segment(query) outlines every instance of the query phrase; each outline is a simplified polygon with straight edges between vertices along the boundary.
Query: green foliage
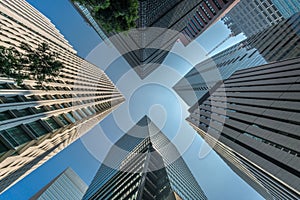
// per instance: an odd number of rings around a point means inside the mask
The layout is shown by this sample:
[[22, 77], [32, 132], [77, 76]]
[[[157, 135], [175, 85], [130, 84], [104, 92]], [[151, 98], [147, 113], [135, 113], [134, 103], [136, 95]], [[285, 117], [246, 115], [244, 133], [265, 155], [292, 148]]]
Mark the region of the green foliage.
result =
[[29, 60], [28, 67], [31, 73], [35, 80], [37, 80], [38, 85], [42, 85], [46, 80], [46, 79], [50, 77], [54, 77], [58, 76], [60, 70], [63, 66], [64, 65], [60, 62], [56, 60], [58, 56], [57, 53], [50, 51], [49, 46], [47, 43], [40, 43], [36, 49], [32, 50], [30, 46], [26, 44], [21, 44], [21, 48], [26, 51], [26, 54]]
[[118, 33], [123, 31], [127, 31], [132, 28], [136, 28], [136, 21], [138, 18], [138, 11], [139, 5], [138, 0], [78, 0], [74, 0], [88, 7], [92, 8], [93, 15], [96, 20], [105, 31], [109, 33], [114, 31]]
[[21, 53], [15, 48], [14, 47], [8, 48], [1, 46], [0, 49], [0, 73], [10, 78], [12, 78], [16, 81], [18, 85], [22, 84], [24, 79], [29, 77], [28, 76], [28, 72], [27, 74], [25, 70], [24, 72], [24, 67], [28, 61], [28, 59], [25, 55]]
[[15, 47], [7, 48], [0, 46], [0, 73], [6, 76], [15, 80], [18, 85], [21, 85], [25, 79], [30, 77], [36, 80], [38, 85], [42, 86], [43, 82], [45, 82], [47, 78], [54, 77], [58, 76], [60, 69], [64, 66], [61, 62], [57, 60], [58, 55], [54, 52], [50, 51], [48, 44], [44, 43], [39, 44], [36, 49], [32, 49], [32, 47], [25, 43], [21, 43], [20, 48], [24, 51], [20, 52]]

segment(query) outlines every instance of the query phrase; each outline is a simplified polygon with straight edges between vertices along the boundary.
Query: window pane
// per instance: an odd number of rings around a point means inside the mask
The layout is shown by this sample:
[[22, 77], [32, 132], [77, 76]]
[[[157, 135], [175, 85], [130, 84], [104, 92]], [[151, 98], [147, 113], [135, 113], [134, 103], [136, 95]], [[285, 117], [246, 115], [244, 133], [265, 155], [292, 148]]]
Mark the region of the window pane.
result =
[[5, 112], [1, 112], [0, 115], [0, 121], [2, 121], [7, 120], [12, 118], [12, 117], [6, 110]]
[[34, 122], [33, 122], [26, 124], [29, 129], [34, 133], [34, 135], [38, 137], [43, 135], [49, 132], [46, 130], [47, 129], [43, 127], [42, 124], [37, 121], [36, 121]]
[[76, 121], [76, 119], [74, 118], [72, 113], [66, 113], [66, 115], [74, 124]]
[[19, 117], [27, 116], [33, 114], [28, 110], [30, 109], [21, 109], [19, 110], [15, 110], [15, 112], [14, 113]]
[[13, 96], [11, 97], [5, 97], [4, 100], [5, 103], [11, 103], [20, 102], [20, 100], [16, 97], [18, 96]]
[[64, 116], [63, 115], [58, 115], [57, 118], [65, 125], [71, 124], [64, 118]]
[[16, 147], [30, 141], [32, 139], [26, 133], [20, 126], [16, 126], [18, 127], [14, 127], [1, 132], [4, 137], [14, 146]]
[[45, 120], [50, 127], [54, 130], [61, 128], [60, 127], [55, 121], [54, 119], [50, 118], [49, 118]]
[[0, 154], [1, 154], [9, 150], [0, 140]]
[[46, 111], [44, 107], [45, 106], [38, 106], [40, 107], [35, 107], [36, 114], [37, 113], [41, 113]]

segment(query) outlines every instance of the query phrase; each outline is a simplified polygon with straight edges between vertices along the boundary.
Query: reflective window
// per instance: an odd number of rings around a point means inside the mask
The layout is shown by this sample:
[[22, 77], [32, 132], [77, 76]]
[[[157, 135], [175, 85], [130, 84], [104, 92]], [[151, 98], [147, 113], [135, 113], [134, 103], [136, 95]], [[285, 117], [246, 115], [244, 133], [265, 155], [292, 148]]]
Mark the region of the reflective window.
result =
[[49, 132], [47, 130], [45, 127], [43, 127], [41, 123], [37, 121], [36, 121], [34, 122], [33, 122], [26, 124], [28, 128], [33, 132], [36, 137], [39, 137]]
[[22, 126], [18, 126], [16, 127], [10, 128], [0, 132], [4, 137], [6, 139], [15, 147], [19, 146], [23, 144], [32, 140], [21, 127]]
[[12, 118], [12, 117], [9, 113], [8, 111], [4, 111], [6, 112], [1, 112], [0, 115], [0, 121], [2, 121], [7, 120]]
[[59, 124], [56, 123], [58, 122], [54, 122], [56, 121], [52, 118], [48, 118], [44, 120], [46, 121], [46, 123], [50, 126], [52, 130], [56, 130], [60, 128]]
[[58, 115], [57, 118], [65, 125], [71, 124], [65, 119], [65, 117], [63, 115]]
[[9, 150], [0, 140], [0, 154], [1, 154], [7, 151], [8, 150]]

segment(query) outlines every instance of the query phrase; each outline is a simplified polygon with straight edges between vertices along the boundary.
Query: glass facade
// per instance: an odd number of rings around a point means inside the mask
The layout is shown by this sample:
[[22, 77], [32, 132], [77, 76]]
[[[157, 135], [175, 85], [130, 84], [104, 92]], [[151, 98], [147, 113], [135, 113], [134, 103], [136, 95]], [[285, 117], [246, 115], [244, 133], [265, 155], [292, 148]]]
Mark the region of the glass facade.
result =
[[[206, 199], [206, 197], [202, 190], [185, 163], [175, 146], [171, 144], [170, 140], [160, 132], [158, 128], [153, 124], [149, 118], [145, 116], [131, 129], [120, 139], [116, 143], [110, 150], [95, 176], [83, 199], [96, 199], [100, 197], [99, 195], [106, 191], [106, 188], [110, 188], [111, 183], [115, 188], [115, 186], [112, 182], [120, 176], [126, 176], [130, 174], [135, 175], [138, 171], [133, 172], [123, 169], [128, 165], [134, 164], [137, 157], [133, 156], [135, 151], [142, 151], [151, 147], [157, 154], [153, 159], [156, 160], [154, 165], [150, 169], [154, 169], [159, 170], [155, 173], [167, 174], [164, 180], [170, 180], [161, 185], [169, 184], [172, 191], [179, 195], [181, 199], [185, 200], [194, 199]], [[128, 181], [129, 184], [134, 179], [135, 183], [142, 183], [142, 177], [138, 177], [135, 180], [132, 176]], [[159, 199], [164, 199], [163, 196], [167, 195], [175, 196], [166, 190]], [[140, 188], [143, 190], [144, 186], [140, 184], [133, 188]], [[146, 158], [148, 154], [147, 154], [136, 154]], [[143, 162], [139, 165], [145, 170], [149, 168], [143, 168], [143, 164], [148, 162]], [[140, 194], [138, 191], [137, 196], [133, 195], [132, 200]], [[148, 170], [150, 177], [153, 170]], [[117, 191], [121, 191], [126, 184], [125, 184]], [[153, 181], [158, 183], [160, 181], [154, 179]], [[146, 179], [148, 173], [144, 173], [145, 177]], [[155, 192], [149, 194], [160, 194]], [[149, 156], [154, 155], [150, 153]], [[121, 148], [124, 151], [120, 151]]]
[[183, 77], [173, 88], [182, 99], [190, 106], [194, 105], [200, 98], [207, 94], [208, 90], [220, 81], [224, 80], [231, 76], [235, 71], [273, 62], [293, 58], [300, 56], [300, 52], [299, 48], [300, 44], [299, 26], [300, 14], [298, 13], [287, 19], [260, 32], [229, 48], [198, 64]]
[[[274, 4], [271, 0], [241, 0], [233, 9], [228, 12], [222, 20], [232, 32], [234, 35], [238, 35], [240, 33], [244, 33], [248, 37], [260, 32], [269, 27], [278, 23], [284, 19], [281, 13]], [[287, 1], [285, 0], [279, 0], [282, 1]]]
[[276, 7], [283, 16], [283, 17], [287, 19], [288, 18], [295, 14], [295, 13], [300, 12], [300, 1], [298, 0], [291, 0], [293, 1], [287, 0], [272, 0], [272, 1]]
[[87, 186], [83, 181], [71, 168], [68, 168], [48, 184], [30, 199], [31, 200], [52, 200], [56, 199], [71, 200], [81, 200], [87, 188]]

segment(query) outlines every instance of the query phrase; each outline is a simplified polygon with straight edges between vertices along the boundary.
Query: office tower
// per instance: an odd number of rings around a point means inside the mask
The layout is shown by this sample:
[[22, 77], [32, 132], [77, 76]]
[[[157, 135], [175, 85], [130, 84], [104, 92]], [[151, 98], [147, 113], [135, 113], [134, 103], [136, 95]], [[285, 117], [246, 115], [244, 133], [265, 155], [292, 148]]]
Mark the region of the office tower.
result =
[[[97, 31], [99, 35], [105, 42], [108, 37], [110, 41], [123, 56], [129, 64], [135, 71], [141, 79], [145, 78], [161, 65], [177, 40], [180, 39], [184, 45], [187, 45], [201, 34], [210, 26], [217, 21], [236, 4], [237, 4], [238, 0], [231, 0], [227, 1], [223, 0], [186, 0], [182, 1], [176, 0], [139, 0], [139, 17], [136, 23], [136, 28], [140, 28], [138, 30], [130, 31], [126, 34], [116, 35], [116, 32], [108, 33], [102, 29], [102, 32], [98, 31], [101, 23], [95, 24], [96, 19], [91, 19], [92, 7], [87, 5], [86, 7], [75, 2], [73, 4], [77, 10], [81, 13], [90, 25]], [[149, 29], [149, 27], [158, 27], [155, 29]]]
[[[241, 0], [235, 7], [228, 12], [222, 20], [232, 32], [233, 34], [237, 35], [242, 32], [245, 36], [249, 37], [253, 35], [262, 31], [268, 27], [276, 24], [284, 19], [280, 12], [271, 0]], [[286, 1], [282, 0], [280, 1]]]
[[299, 133], [300, 127], [299, 122], [300, 118], [299, 114], [300, 90], [299, 82], [300, 78], [299, 68], [300, 62], [300, 57], [277, 62], [237, 71], [232, 76], [217, 87], [210, 91], [210, 96], [202, 98], [193, 106], [189, 109], [190, 115], [187, 120], [190, 124], [211, 146], [231, 168], [255, 189], [266, 199], [300, 199], [300, 146]]
[[294, 14], [298, 12], [300, 12], [300, 1], [298, 0], [292, 0], [294, 1], [286, 0], [272, 0], [273, 3], [282, 15], [284, 18], [288, 18]]
[[1, 193], [41, 165], [88, 131], [121, 103], [124, 99], [103, 71], [74, 54], [77, 53], [73, 49], [49, 20], [30, 5], [24, 0], [2, 0], [0, 3], [0, 21], [1, 25], [0, 36], [0, 45], [7, 47], [13, 47], [18, 48], [20, 42], [24, 42], [28, 43], [34, 47], [43, 42], [48, 43], [51, 50], [57, 52], [60, 60], [64, 66], [59, 75], [44, 83], [42, 87], [37, 87], [36, 80], [26, 79], [23, 85], [18, 86], [12, 79], [0, 75], [0, 189]]
[[299, 30], [300, 14], [298, 13], [289, 18], [259, 33], [254, 35], [235, 45], [215, 55], [210, 59], [208, 59], [198, 64], [183, 77], [173, 88], [182, 99], [190, 106], [197, 102], [204, 94], [220, 80], [226, 79], [236, 71], [242, 69], [277, 61], [298, 57], [300, 56], [300, 39]]
[[84, 194], [88, 187], [84, 181], [70, 168], [68, 168], [65, 170], [59, 175], [44, 187], [32, 197], [31, 196], [30, 200], [47, 200], [60, 199], [64, 199], [81, 200]]
[[[180, 38], [181, 41], [185, 46], [202, 34], [206, 30], [212, 25], [222, 18], [222, 17], [237, 5], [240, 0], [204, 0], [198, 4], [190, 11], [178, 22], [176, 22], [175, 30], [183, 33]], [[188, 7], [189, 1], [186, 1], [182, 7]], [[175, 16], [179, 10], [174, 12]], [[183, 25], [184, 29], [179, 25]]]
[[[141, 197], [153, 199], [165, 199], [167, 195], [171, 199], [177, 198], [182, 199], [207, 199], [176, 148], [171, 142], [151, 121], [146, 115], [123, 136], [122, 136], [110, 150], [95, 176], [83, 199], [94, 199], [113, 198], [121, 199], [121, 196], [127, 199], [141, 199]], [[120, 185], [115, 182], [122, 179]]]
[[99, 189], [95, 195], [93, 195], [92, 199], [175, 199], [175, 192], [171, 188], [168, 176], [164, 166], [161, 166], [163, 162], [162, 158], [158, 152], [153, 148], [151, 143], [149, 140], [145, 140], [126, 157], [122, 163], [118, 172], [108, 181]]

